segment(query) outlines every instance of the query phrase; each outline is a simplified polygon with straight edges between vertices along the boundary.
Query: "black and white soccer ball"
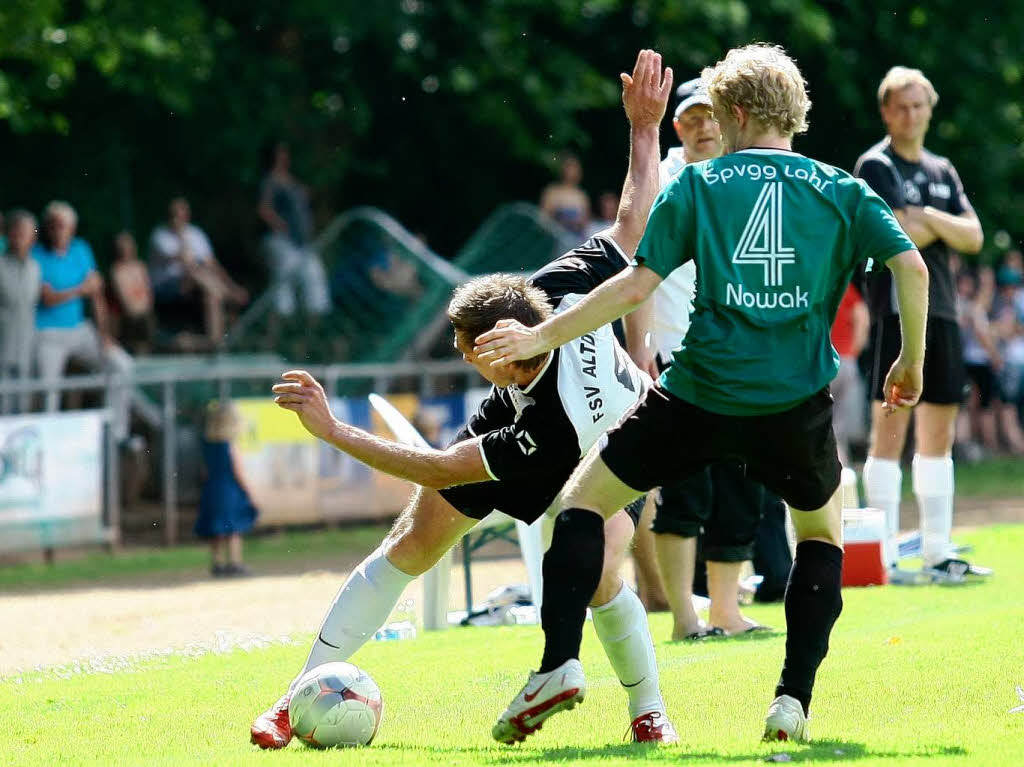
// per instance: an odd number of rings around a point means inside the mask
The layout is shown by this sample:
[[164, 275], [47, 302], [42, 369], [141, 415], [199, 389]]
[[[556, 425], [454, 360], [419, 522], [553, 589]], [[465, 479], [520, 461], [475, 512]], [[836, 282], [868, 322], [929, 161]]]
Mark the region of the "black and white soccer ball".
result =
[[382, 696], [376, 683], [367, 673], [352, 664], [344, 662], [332, 662], [313, 668], [302, 676], [291, 695], [289, 706], [289, 718], [293, 734], [309, 746], [321, 748], [369, 745], [376, 734], [382, 718], [383, 708]]

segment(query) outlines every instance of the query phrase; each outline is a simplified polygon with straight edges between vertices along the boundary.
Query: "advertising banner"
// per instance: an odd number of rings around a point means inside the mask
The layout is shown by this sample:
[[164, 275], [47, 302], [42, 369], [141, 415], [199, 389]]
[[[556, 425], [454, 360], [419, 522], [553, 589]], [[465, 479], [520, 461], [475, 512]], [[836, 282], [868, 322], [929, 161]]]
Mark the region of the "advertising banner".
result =
[[103, 507], [103, 427], [106, 411], [76, 411], [0, 417], [0, 551], [54, 547], [105, 540], [102, 521]]
[[[246, 425], [237, 445], [254, 503], [261, 513], [256, 524], [273, 526], [353, 519], [394, 517], [402, 510], [412, 491], [412, 485], [374, 470], [310, 436], [301, 425], [295, 414], [280, 408], [267, 398], [235, 399]], [[412, 394], [386, 395], [387, 399], [405, 416], [415, 424], [428, 441], [438, 447], [447, 445], [487, 393], [488, 389], [475, 389], [459, 394], [422, 398]], [[393, 436], [365, 398], [339, 398], [331, 401], [332, 411], [340, 420], [375, 434], [389, 438]]]

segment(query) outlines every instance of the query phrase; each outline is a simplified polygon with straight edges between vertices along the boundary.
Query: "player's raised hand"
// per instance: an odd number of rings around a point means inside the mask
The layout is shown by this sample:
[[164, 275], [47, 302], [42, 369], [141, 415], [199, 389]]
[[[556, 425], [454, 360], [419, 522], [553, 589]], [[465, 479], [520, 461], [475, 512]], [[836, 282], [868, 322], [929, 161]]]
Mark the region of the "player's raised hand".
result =
[[283, 382], [273, 386], [272, 390], [276, 396], [274, 400], [280, 407], [295, 412], [303, 425], [313, 436], [325, 440], [329, 438], [337, 422], [333, 416], [323, 387], [305, 370], [293, 370], [284, 373], [281, 377]]
[[886, 377], [883, 389], [885, 400], [883, 407], [887, 412], [893, 412], [898, 409], [912, 407], [917, 404], [923, 389], [923, 362], [910, 363], [904, 362], [901, 357], [896, 359]]
[[632, 75], [621, 73], [620, 78], [623, 85], [622, 98], [627, 117], [634, 128], [660, 125], [665, 113], [668, 100], [672, 90], [673, 76], [671, 68], [665, 68], [663, 73], [661, 55], [652, 50], [644, 49], [639, 52]]
[[492, 367], [504, 363], [532, 358], [546, 351], [539, 333], [536, 328], [526, 326], [516, 320], [504, 319], [498, 321], [493, 329], [482, 334], [475, 339], [474, 353], [481, 359], [489, 360]]

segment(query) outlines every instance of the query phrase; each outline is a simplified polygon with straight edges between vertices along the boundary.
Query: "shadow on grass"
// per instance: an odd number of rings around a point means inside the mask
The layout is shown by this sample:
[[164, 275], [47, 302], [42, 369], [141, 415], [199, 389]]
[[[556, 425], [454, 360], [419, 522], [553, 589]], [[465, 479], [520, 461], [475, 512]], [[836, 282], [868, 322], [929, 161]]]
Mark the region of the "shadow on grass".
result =
[[376, 748], [406, 753], [410, 750], [434, 755], [441, 761], [444, 755], [472, 756], [478, 762], [492, 764], [514, 764], [564, 762], [612, 757], [637, 761], [679, 763], [681, 759], [729, 764], [756, 761], [765, 762], [774, 754], [784, 754], [790, 757], [779, 761], [792, 762], [839, 761], [865, 759], [882, 759], [893, 760], [920, 757], [968, 756], [964, 748], [956, 746], [922, 747], [900, 751], [873, 749], [859, 743], [836, 740], [821, 740], [807, 745], [785, 744], [766, 745], [746, 753], [721, 753], [713, 751], [692, 751], [683, 746], [661, 746], [653, 744], [618, 743], [588, 748], [571, 747], [536, 749], [516, 746], [504, 747], [483, 747], [429, 746], [395, 743], [382, 744]]

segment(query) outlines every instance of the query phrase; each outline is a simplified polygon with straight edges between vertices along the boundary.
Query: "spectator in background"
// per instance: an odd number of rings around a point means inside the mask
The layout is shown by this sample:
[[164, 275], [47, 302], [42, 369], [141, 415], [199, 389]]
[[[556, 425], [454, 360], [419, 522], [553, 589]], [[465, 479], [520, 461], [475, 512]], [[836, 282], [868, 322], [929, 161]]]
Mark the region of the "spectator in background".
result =
[[[41, 299], [36, 314], [38, 370], [43, 379], [54, 382], [62, 377], [67, 363], [71, 359], [92, 369], [102, 369], [119, 374], [129, 374], [132, 369], [132, 358], [115, 343], [109, 332], [108, 311], [103, 294], [103, 282], [97, 271], [91, 247], [83, 240], [75, 236], [78, 215], [67, 202], [53, 201], [44, 210], [41, 240], [33, 249], [33, 256], [39, 264], [41, 273]], [[129, 389], [119, 386], [110, 387], [108, 405], [114, 412], [113, 425], [115, 438], [122, 440], [128, 436]], [[60, 399], [60, 391], [54, 386], [46, 394], [46, 410], [57, 411]], [[85, 299], [89, 299], [95, 323], [85, 317]]]
[[998, 412], [997, 421], [1009, 449], [1016, 454], [1024, 454], [1024, 432], [1021, 425], [1024, 420], [1024, 262], [1019, 251], [1009, 251], [997, 273], [998, 293], [993, 305], [991, 326], [1003, 362], [998, 376], [1001, 401], [997, 404]]
[[207, 340], [214, 349], [224, 342], [226, 305], [242, 306], [249, 300], [247, 291], [234, 282], [216, 259], [211, 243], [203, 230], [191, 222], [191, 210], [187, 199], [178, 196], [170, 201], [168, 209], [168, 220], [153, 231], [150, 241], [150, 269], [156, 304], [169, 313], [201, 300]]
[[7, 240], [4, 214], [0, 211], [0, 254], [7, 252]]
[[539, 204], [541, 211], [574, 235], [573, 247], [584, 237], [590, 218], [590, 204], [588, 196], [580, 187], [583, 174], [579, 159], [574, 154], [566, 153], [560, 159], [560, 179], [546, 186], [542, 192]]
[[988, 311], [992, 304], [991, 267], [981, 267], [977, 278], [968, 271], [962, 271], [957, 278], [957, 307], [963, 347], [963, 359], [971, 390], [971, 396], [966, 409], [965, 417], [959, 419], [959, 434], [969, 442], [971, 435], [979, 434], [985, 449], [991, 453], [997, 453], [999, 449], [996, 416], [996, 407], [999, 397], [997, 372], [1003, 364], [989, 324]]
[[147, 269], [138, 257], [136, 241], [131, 233], [123, 231], [114, 237], [114, 261], [111, 268], [111, 278], [114, 294], [120, 314], [119, 339], [133, 356], [152, 352], [156, 326], [153, 293]]
[[205, 433], [202, 449], [207, 474], [201, 492], [199, 511], [194, 530], [197, 537], [211, 540], [211, 575], [216, 576], [240, 576], [250, 574], [242, 559], [242, 535], [250, 530], [258, 513], [251, 500], [241, 462], [233, 443], [240, 435], [243, 427], [243, 420], [235, 405], [229, 401], [213, 401], [208, 408]]
[[840, 365], [838, 373], [830, 386], [835, 403], [833, 426], [837, 440], [840, 460], [844, 466], [850, 466], [850, 443], [865, 438], [866, 414], [866, 389], [858, 365], [858, 359], [867, 342], [871, 316], [864, 301], [854, 285], [850, 283], [841, 302], [831, 330], [831, 341], [840, 357]]
[[266, 173], [261, 184], [258, 214], [268, 230], [263, 241], [274, 287], [274, 308], [279, 315], [290, 316], [296, 311], [296, 286], [301, 285], [306, 312], [314, 317], [328, 313], [331, 308], [326, 272], [319, 256], [312, 248], [313, 232], [313, 220], [307, 188], [291, 174], [289, 146], [282, 142], [275, 142], [271, 147], [266, 158]]
[[[36, 219], [27, 210], [14, 210], [7, 216], [8, 234], [0, 260], [0, 380], [26, 378], [30, 375], [34, 344], [36, 304], [39, 298], [41, 283], [39, 264], [31, 256], [36, 237]], [[0, 414], [27, 410], [29, 394], [0, 396]]]
[[618, 209], [620, 200], [620, 196], [616, 193], [611, 191], [604, 191], [598, 199], [598, 218], [591, 221], [587, 233], [587, 238], [599, 232], [609, 228], [614, 224]]

